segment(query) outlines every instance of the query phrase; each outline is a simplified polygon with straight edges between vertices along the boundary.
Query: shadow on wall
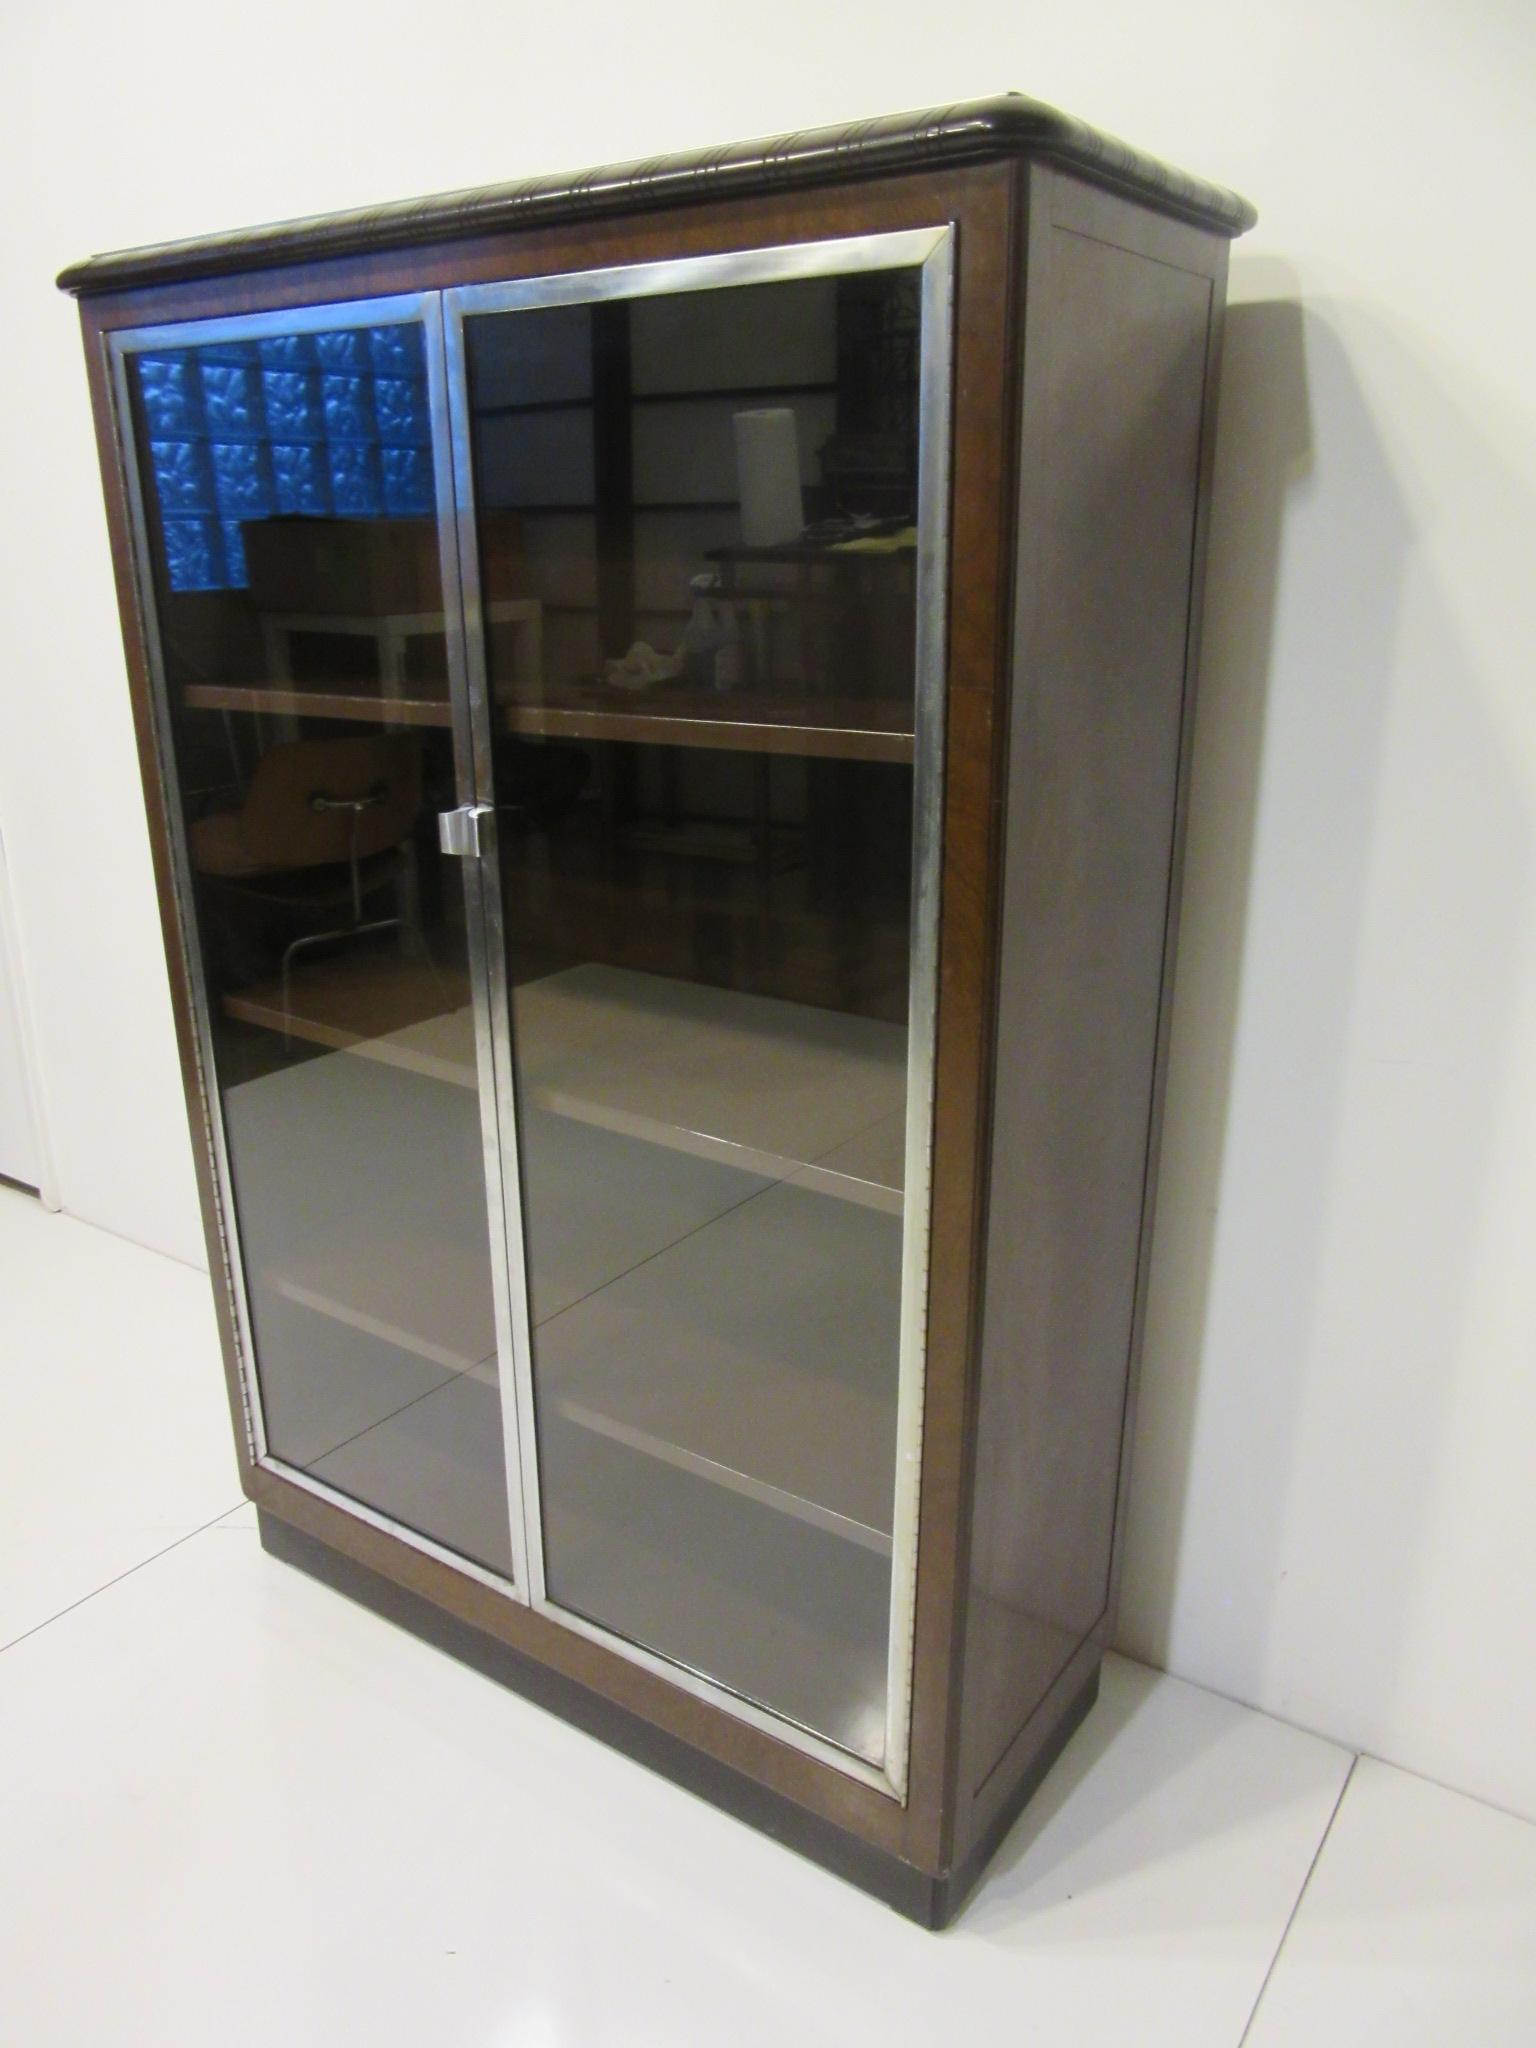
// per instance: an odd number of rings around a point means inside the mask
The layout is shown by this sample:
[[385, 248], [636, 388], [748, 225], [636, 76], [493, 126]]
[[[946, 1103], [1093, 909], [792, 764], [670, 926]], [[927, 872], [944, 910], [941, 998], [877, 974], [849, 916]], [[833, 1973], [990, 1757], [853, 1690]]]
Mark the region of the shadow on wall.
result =
[[1176, 1010], [1131, 1501], [1120, 1644], [1129, 1652], [1365, 1748], [1385, 1746], [1416, 1593], [1499, 1109], [1502, 1039], [1518, 957], [1510, 908], [1530, 859], [1530, 832], [1499, 736], [1475, 690], [1476, 662], [1416, 548], [1411, 478], [1396, 476], [1350, 356], [1353, 347], [1417, 438], [1467, 475], [1499, 477], [1499, 457], [1403, 339], [1356, 308], [1303, 307], [1283, 265], [1234, 264], [1245, 300], [1228, 311]]
[[1157, 1195], [1156, 1232], [1137, 1411], [1118, 1645], [1157, 1667], [1167, 1667], [1215, 1242], [1221, 1167], [1232, 1086], [1239, 989], [1248, 911], [1285, 506], [1312, 472], [1312, 440], [1302, 308], [1286, 265], [1233, 262], [1232, 283], [1272, 294], [1229, 305], [1226, 315], [1201, 647], [1200, 679], [1180, 926], [1175, 1011]]

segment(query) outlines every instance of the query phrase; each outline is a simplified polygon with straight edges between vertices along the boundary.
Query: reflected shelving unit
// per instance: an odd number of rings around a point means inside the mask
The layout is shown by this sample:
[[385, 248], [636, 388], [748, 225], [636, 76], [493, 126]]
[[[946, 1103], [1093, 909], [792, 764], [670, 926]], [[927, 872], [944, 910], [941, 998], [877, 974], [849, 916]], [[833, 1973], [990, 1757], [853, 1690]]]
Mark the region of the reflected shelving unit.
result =
[[1153, 1190], [1226, 245], [1251, 210], [1029, 101], [1008, 99], [730, 151], [87, 261], [62, 280], [81, 299], [177, 1013], [242, 1471], [267, 1545], [924, 1919], [942, 1925], [1093, 1697], [1114, 1614], [1123, 1477]]

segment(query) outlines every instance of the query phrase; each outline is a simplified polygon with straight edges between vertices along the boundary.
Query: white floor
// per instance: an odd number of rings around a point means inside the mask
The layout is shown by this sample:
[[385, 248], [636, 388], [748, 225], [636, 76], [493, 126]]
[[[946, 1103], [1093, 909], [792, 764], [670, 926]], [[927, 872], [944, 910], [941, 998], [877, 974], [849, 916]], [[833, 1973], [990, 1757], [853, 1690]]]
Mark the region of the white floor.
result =
[[211, 1312], [202, 1276], [0, 1191], [0, 2039], [5, 2048], [241, 2048], [241, 2044], [560, 2048], [899, 2042], [1213, 2048], [1536, 2043], [1536, 1828], [1123, 1660], [1110, 1664], [1103, 1697], [954, 1929], [930, 1937], [815, 1868], [264, 1556], [236, 1489]]

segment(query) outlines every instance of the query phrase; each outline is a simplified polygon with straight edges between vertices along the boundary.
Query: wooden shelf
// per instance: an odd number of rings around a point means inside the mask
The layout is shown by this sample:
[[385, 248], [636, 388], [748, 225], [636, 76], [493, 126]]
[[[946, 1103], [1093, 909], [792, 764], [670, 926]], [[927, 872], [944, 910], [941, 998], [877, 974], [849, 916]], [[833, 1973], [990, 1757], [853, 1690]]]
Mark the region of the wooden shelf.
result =
[[622, 699], [618, 692], [591, 690], [548, 691], [542, 702], [506, 704], [501, 711], [504, 728], [513, 734], [636, 743], [659, 746], [911, 764], [914, 753], [911, 706], [896, 700], [793, 696], [771, 692], [732, 693], [714, 697], [684, 690], [657, 690]]
[[189, 708], [258, 714], [361, 721], [375, 726], [450, 727], [453, 710], [446, 698], [389, 698], [373, 693], [286, 687], [201, 684], [186, 686], [182, 699]]
[[[510, 734], [807, 757], [911, 763], [915, 754], [911, 707], [896, 700], [793, 697], [763, 692], [709, 698], [701, 693], [670, 691], [623, 699], [617, 691], [547, 692], [540, 702], [503, 703], [498, 716], [502, 729]], [[385, 697], [375, 693], [264, 686], [200, 684], [185, 687], [182, 700], [192, 709], [358, 721], [378, 726], [450, 727], [453, 713], [447, 699]]]
[[[523, 1101], [541, 1112], [736, 1168], [770, 1181], [787, 1180], [893, 1215], [902, 1213], [906, 1037], [900, 1025], [625, 970], [587, 964], [514, 987], [512, 1005]], [[289, 1035], [471, 1090], [479, 1086], [468, 984], [403, 961], [340, 959], [295, 977]], [[224, 997], [226, 1014], [274, 1030], [284, 1029], [281, 988], [272, 983]]]
[[395, 1072], [337, 1053], [289, 1066], [225, 1090], [224, 1111], [239, 1189], [243, 1249], [259, 1322], [265, 1295], [327, 1317], [446, 1373], [470, 1371], [494, 1359], [497, 1347], [484, 1184], [476, 1174], [483, 1151], [476, 1099], [410, 1072]]
[[541, 1414], [550, 1405], [569, 1423], [881, 1555], [890, 1555], [902, 1235], [900, 1218], [826, 1198], [804, 1186], [783, 1182], [764, 1190], [547, 1322], [537, 1332], [534, 1367]]
[[[514, 1033], [523, 1093], [549, 1112], [778, 1180], [797, 1178], [905, 1111], [906, 1032], [898, 1025], [624, 969], [586, 964], [521, 985], [512, 991]], [[838, 1190], [857, 1203], [901, 1212], [901, 1176], [877, 1183], [871, 1176], [891, 1165], [888, 1154], [854, 1155]], [[872, 1170], [870, 1179], [854, 1178], [860, 1166]]]
[[[255, 1288], [366, 1333], [447, 1371], [473, 1370], [495, 1354], [490, 1241], [483, 1182], [483, 1138], [478, 1097], [396, 1059], [358, 1058], [339, 1052], [291, 1065], [227, 1089], [224, 1108], [239, 1183], [244, 1251]], [[769, 1185], [765, 1178], [730, 1163], [635, 1140], [527, 1103], [521, 1120], [520, 1147], [528, 1176], [543, 1198], [528, 1211], [528, 1258], [535, 1323], [550, 1320]]]
[[552, 1599], [694, 1670], [708, 1670], [732, 1689], [822, 1733], [855, 1754], [878, 1758], [883, 1737], [890, 1566], [882, 1557], [681, 1474], [663, 1474], [651, 1462], [575, 1428], [557, 1415], [541, 1430], [546, 1574]]
[[[902, 1035], [896, 1027], [589, 966], [513, 991], [523, 1070], [521, 1135], [539, 1395], [563, 1424], [880, 1556], [888, 1555], [901, 1248]], [[472, 1021], [465, 1008], [352, 1042], [350, 1050], [293, 1065], [229, 1090], [226, 1099], [257, 1301], [275, 1297], [443, 1370], [494, 1382], [495, 1337], [485, 1210], [468, 1167], [480, 1146]], [[365, 996], [365, 975], [330, 977], [328, 1017], [302, 1020], [334, 1042]], [[403, 1151], [419, 1162], [408, 1185], [391, 1168]]]
[[[475, 1086], [472, 1026], [466, 1036], [458, 1018], [467, 1017], [471, 991], [466, 974], [387, 956], [356, 951], [304, 966], [294, 978], [290, 994], [294, 1008], [285, 1014], [280, 981], [227, 992], [221, 1006], [228, 1017], [335, 1050], [387, 1044], [396, 1051], [396, 1063]], [[440, 1049], [430, 1043], [434, 1019], [444, 1025], [448, 1043]], [[416, 1026], [417, 1038], [400, 1044], [396, 1036]]]

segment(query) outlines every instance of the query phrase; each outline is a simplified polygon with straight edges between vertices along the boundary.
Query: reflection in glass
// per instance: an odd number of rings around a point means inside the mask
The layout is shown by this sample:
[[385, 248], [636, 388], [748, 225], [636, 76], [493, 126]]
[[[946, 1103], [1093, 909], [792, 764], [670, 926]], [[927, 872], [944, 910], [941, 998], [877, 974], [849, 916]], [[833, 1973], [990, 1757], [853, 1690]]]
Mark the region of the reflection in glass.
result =
[[435, 814], [457, 803], [424, 355], [420, 327], [404, 322], [154, 350], [130, 357], [130, 388], [174, 751], [268, 1444], [274, 1456], [497, 1572], [510, 1573], [506, 1488], [462, 878], [437, 852]]
[[898, 1369], [911, 904], [919, 292], [915, 269], [478, 315], [465, 324], [489, 690], [493, 711], [547, 1589], [553, 1600], [879, 1763], [883, 1753]]

